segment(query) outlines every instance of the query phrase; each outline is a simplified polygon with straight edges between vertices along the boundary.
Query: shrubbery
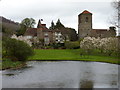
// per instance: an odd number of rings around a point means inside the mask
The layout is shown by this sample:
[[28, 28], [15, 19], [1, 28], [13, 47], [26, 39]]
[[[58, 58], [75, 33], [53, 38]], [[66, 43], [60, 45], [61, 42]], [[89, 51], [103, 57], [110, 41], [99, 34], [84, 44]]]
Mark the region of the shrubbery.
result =
[[3, 37], [3, 42], [2, 43], [3, 49], [2, 50], [3, 58], [8, 58], [14, 61], [16, 61], [14, 60], [18, 61], [16, 60], [23, 61], [27, 60], [28, 57], [32, 55], [33, 55], [33, 49], [26, 43], [22, 41], [14, 39]]
[[23, 36], [19, 36], [17, 37], [14, 33], [11, 38], [14, 39], [22, 41], [26, 43], [30, 46], [32, 46], [32, 42], [30, 41], [31, 40]]
[[64, 49], [64, 43], [54, 43], [50, 45], [52, 47], [50, 48], [57, 49]]
[[81, 46], [79, 46], [79, 42], [77, 41], [73, 42], [65, 42], [65, 45], [66, 49], [77, 49]]
[[85, 37], [83, 40], [82, 42], [81, 40], [80, 47], [82, 49], [83, 53], [87, 52], [85, 53], [89, 54], [94, 50], [98, 50], [102, 53], [108, 54], [110, 56], [113, 54], [119, 55], [119, 53], [120, 55], [119, 50], [120, 52], [118, 44], [119, 42], [118, 43], [118, 38], [113, 37], [105, 38], [101, 38], [103, 39], [99, 38], [89, 37]]

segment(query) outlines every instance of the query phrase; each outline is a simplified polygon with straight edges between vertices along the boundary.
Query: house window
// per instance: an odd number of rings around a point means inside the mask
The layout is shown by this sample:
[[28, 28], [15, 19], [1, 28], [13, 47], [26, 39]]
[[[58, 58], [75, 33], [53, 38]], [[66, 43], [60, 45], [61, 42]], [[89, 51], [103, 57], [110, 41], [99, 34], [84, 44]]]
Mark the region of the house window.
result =
[[58, 38], [58, 36], [55, 37]]
[[48, 37], [45, 37], [44, 39], [44, 43], [47, 44], [49, 44], [50, 41]]
[[61, 36], [61, 33], [57, 34], [60, 36]]
[[88, 17], [86, 17], [85, 20], [85, 22], [88, 22]]
[[59, 37], [62, 38], [62, 36]]
[[45, 36], [48, 36], [48, 33], [44, 33]]

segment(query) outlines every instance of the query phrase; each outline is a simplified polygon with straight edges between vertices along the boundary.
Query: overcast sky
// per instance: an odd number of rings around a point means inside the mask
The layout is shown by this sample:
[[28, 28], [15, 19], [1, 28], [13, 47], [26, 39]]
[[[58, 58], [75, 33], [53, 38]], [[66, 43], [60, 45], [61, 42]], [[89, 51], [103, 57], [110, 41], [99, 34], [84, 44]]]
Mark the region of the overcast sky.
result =
[[96, 29], [108, 29], [110, 25], [111, 27], [110, 20], [114, 14], [114, 10], [111, 5], [111, 2], [113, 2], [113, 0], [1, 0], [0, 3], [0, 16], [3, 16], [9, 19], [13, 20], [17, 22], [22, 22], [20, 21], [27, 17], [29, 18], [33, 18], [36, 20], [36, 24], [37, 23], [39, 19], [43, 19], [43, 23], [46, 23], [48, 28], [50, 26], [52, 19], [56, 24], [56, 22], [58, 19], [59, 18], [63, 24], [67, 27], [75, 28], [77, 31], [78, 27], [78, 13], [79, 15], [82, 11], [87, 10], [93, 13], [93, 28]]

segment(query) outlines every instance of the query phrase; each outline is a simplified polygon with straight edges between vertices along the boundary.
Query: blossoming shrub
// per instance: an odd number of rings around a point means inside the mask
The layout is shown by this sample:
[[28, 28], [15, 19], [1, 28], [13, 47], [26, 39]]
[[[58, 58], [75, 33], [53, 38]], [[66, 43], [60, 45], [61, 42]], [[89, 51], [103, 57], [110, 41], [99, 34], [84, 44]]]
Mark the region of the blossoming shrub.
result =
[[116, 38], [110, 37], [108, 38], [104, 38], [100, 40], [100, 45], [99, 46], [102, 50], [103, 48], [103, 52], [108, 54], [109, 56], [113, 54], [114, 53], [118, 53], [118, 39]]
[[19, 36], [17, 37], [14, 33], [11, 38], [22, 41], [26, 43], [30, 46], [32, 46], [32, 42], [30, 41], [31, 40], [23, 36]]
[[86, 36], [83, 40], [82, 42], [81, 40], [80, 47], [82, 51], [81, 55], [82, 54], [90, 54], [93, 50], [95, 48], [95, 44], [93, 43], [96, 43], [95, 40], [96, 42], [95, 38], [87, 37]]
[[118, 45], [119, 41], [118, 43], [118, 38], [113, 37], [105, 38], [101, 38], [97, 37], [99, 38], [89, 37], [85, 37], [83, 40], [82, 42], [81, 40], [80, 47], [82, 49], [82, 53], [83, 53], [87, 52], [85, 53], [89, 54], [94, 50], [98, 50], [102, 52], [100, 53], [105, 53], [109, 55], [109, 56], [113, 54], [113, 53], [117, 53], [118, 55], [119, 50]]

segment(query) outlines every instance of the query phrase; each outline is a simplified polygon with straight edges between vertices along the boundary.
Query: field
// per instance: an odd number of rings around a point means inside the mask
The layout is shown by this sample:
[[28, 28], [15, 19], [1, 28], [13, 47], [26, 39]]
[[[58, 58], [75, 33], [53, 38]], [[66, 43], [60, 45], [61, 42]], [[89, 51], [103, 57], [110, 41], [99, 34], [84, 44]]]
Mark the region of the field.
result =
[[49, 60], [47, 61], [51, 60], [50, 61], [54, 60], [57, 61], [57, 60], [61, 61], [65, 60], [64, 61], [68, 60], [77, 61], [90, 61], [101, 62], [105, 62], [110, 63], [119, 64], [120, 62], [117, 61], [120, 60], [120, 58], [113, 56], [109, 56], [102, 54], [101, 55], [99, 54], [94, 53], [89, 55], [82, 55], [81, 57], [80, 53], [80, 49], [36, 49], [34, 50], [35, 52], [34, 56], [30, 57], [29, 60]]

